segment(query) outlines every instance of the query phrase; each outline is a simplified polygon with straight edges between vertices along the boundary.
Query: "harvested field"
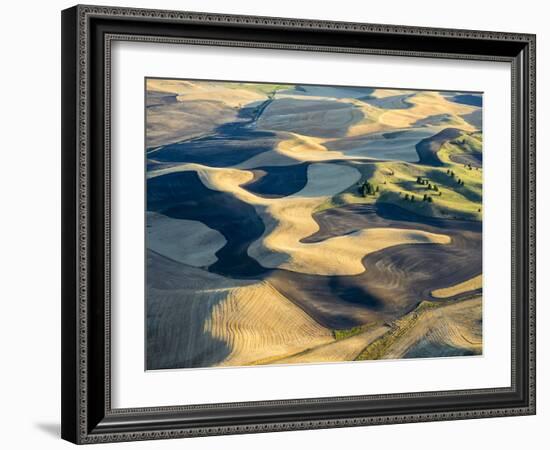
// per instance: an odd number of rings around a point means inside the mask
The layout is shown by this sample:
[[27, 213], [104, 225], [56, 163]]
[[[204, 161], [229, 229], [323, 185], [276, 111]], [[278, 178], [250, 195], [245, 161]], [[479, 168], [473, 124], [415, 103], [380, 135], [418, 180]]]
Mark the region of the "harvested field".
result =
[[481, 312], [482, 248], [482, 169], [481, 96], [467, 93], [372, 88], [190, 80], [148, 79], [146, 96], [147, 284], [147, 369], [186, 368], [334, 362], [355, 360], [479, 355], [482, 348]]
[[466, 281], [447, 288], [437, 289], [432, 292], [432, 296], [436, 298], [443, 298], [452, 297], [463, 293], [481, 289], [482, 285], [482, 275], [478, 275], [478, 276]]
[[481, 297], [471, 299], [440, 306], [428, 304], [421, 304], [419, 308], [394, 323], [391, 329], [377, 340], [367, 346], [358, 357], [359, 360], [374, 359], [392, 359], [430, 357], [480, 355], [482, 351], [482, 344]]

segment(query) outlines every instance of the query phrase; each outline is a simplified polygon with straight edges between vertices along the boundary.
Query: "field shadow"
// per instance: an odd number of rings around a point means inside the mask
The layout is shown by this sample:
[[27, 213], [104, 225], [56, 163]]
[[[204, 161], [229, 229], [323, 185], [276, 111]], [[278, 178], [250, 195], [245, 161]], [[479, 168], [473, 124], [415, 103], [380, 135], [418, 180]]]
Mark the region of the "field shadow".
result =
[[213, 276], [209, 277], [204, 271], [186, 266], [149, 251], [147, 260], [146, 353], [146, 370], [216, 366], [229, 356], [231, 349], [227, 343], [213, 334], [211, 329], [214, 310], [226, 299], [227, 291], [231, 286], [230, 282]]

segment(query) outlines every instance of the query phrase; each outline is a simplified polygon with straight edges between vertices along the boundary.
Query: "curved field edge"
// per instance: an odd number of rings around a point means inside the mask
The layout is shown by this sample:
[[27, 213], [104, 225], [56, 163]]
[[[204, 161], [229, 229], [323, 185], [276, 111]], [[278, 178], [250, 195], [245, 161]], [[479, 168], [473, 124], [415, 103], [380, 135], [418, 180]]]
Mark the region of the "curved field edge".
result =
[[435, 298], [445, 298], [452, 297], [472, 291], [474, 291], [482, 288], [482, 274], [477, 276], [463, 282], [446, 288], [438, 289], [432, 291], [431, 295]]
[[237, 280], [210, 273], [202, 269], [188, 266], [148, 250], [147, 357], [147, 369], [158, 369], [248, 365], [253, 361], [274, 356], [281, 357], [301, 351], [305, 348], [334, 341], [333, 331], [319, 324], [299, 307], [282, 295], [267, 282], [256, 280]]
[[[427, 217], [481, 221], [483, 212], [482, 203], [482, 187], [483, 171], [480, 164], [471, 161], [481, 161], [482, 136], [477, 132], [469, 133], [463, 132], [457, 135], [454, 134], [439, 142], [435, 154], [440, 162], [438, 166], [397, 161], [371, 161], [367, 162], [353, 161], [348, 163], [361, 173], [360, 180], [342, 192], [328, 199], [316, 208], [315, 212], [352, 204], [363, 204], [386, 203], [393, 204], [414, 213]], [[369, 186], [369, 190], [365, 193], [365, 186]]]
[[390, 329], [378, 339], [366, 346], [355, 360], [394, 359], [451, 356], [463, 356], [480, 355], [482, 351], [482, 299], [480, 295], [462, 301], [436, 302], [423, 301], [415, 310], [390, 324]]
[[[350, 362], [355, 360], [365, 347], [383, 335], [387, 330], [387, 326], [383, 324], [375, 323], [362, 327], [361, 331], [349, 335], [344, 337], [336, 338], [332, 341], [324, 344], [311, 346], [299, 352], [283, 356], [276, 356], [261, 360], [255, 361], [250, 365], [285, 364], [297, 364], [318, 363], [341, 362]], [[335, 334], [339, 331], [334, 331]]]

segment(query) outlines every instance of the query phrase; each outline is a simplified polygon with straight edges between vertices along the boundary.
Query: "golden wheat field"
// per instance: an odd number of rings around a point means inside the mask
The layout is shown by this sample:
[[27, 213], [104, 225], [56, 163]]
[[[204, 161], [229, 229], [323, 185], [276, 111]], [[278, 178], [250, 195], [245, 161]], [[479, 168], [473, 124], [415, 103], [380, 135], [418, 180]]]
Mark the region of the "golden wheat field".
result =
[[149, 370], [162, 369], [344, 362], [380, 359], [469, 356], [483, 353], [482, 317], [482, 96], [478, 93], [289, 84], [149, 78], [146, 83], [146, 331], [146, 365]]

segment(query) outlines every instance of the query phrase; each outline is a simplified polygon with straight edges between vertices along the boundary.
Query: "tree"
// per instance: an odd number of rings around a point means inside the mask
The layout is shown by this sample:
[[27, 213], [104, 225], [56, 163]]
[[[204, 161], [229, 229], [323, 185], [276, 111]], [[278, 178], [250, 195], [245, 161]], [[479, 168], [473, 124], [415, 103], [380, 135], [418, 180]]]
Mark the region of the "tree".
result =
[[419, 176], [418, 175], [416, 182], [418, 184], [422, 184], [422, 178]]
[[407, 192], [404, 196], [404, 199], [408, 201], [409, 199], [409, 195]]
[[413, 195], [412, 194], [410, 199], [412, 203], [413, 202], [415, 201], [415, 196]]
[[426, 200], [430, 203], [434, 202], [433, 201], [432, 197], [430, 196], [428, 196], [428, 200]]
[[439, 191], [438, 186], [434, 184], [433, 186], [433, 190], [437, 192]]
[[360, 187], [360, 193], [364, 196], [371, 195], [375, 195], [375, 193], [379, 191], [379, 190], [378, 186], [374, 186], [374, 185], [367, 181], [365, 181]]
[[428, 199], [428, 195], [426, 194], [424, 194], [423, 199], [423, 201], [427, 201]]

